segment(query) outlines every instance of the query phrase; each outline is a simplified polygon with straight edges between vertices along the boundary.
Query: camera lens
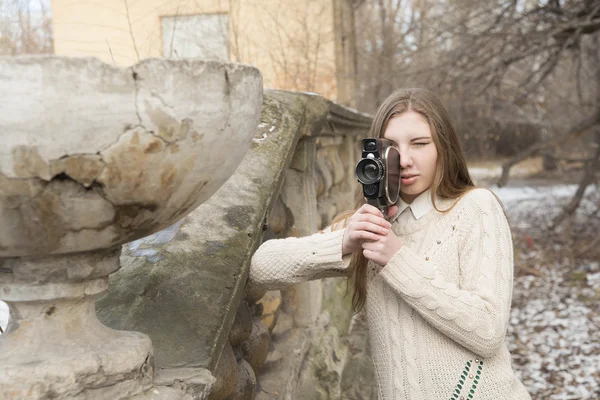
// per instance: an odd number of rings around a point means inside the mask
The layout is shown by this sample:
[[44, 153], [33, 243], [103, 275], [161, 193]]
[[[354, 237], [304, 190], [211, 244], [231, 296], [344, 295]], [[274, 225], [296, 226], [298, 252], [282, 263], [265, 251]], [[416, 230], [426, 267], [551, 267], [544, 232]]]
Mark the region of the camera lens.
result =
[[365, 150], [368, 151], [375, 151], [376, 149], [376, 142], [372, 141], [365, 143]]
[[364, 175], [367, 180], [375, 180], [378, 176], [378, 169], [376, 165], [372, 164], [367, 164], [363, 169], [363, 173]]
[[372, 184], [377, 182], [383, 178], [384, 170], [384, 166], [380, 160], [376, 159], [365, 158], [359, 161], [356, 168], [356, 172], [358, 179], [361, 183], [365, 185]]

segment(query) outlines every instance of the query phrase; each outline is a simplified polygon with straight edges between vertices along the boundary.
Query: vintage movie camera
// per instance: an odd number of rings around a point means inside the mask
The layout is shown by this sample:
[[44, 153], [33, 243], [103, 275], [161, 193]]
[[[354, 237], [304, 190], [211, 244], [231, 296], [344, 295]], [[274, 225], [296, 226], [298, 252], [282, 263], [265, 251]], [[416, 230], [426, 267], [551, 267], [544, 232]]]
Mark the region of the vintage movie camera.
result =
[[398, 149], [393, 146], [393, 142], [389, 140], [381, 138], [368, 138], [362, 140], [361, 146], [362, 156], [356, 167], [356, 173], [358, 180], [362, 185], [363, 194], [368, 203], [380, 209], [387, 219], [387, 208], [393, 205], [398, 201], [400, 190], [400, 155]]

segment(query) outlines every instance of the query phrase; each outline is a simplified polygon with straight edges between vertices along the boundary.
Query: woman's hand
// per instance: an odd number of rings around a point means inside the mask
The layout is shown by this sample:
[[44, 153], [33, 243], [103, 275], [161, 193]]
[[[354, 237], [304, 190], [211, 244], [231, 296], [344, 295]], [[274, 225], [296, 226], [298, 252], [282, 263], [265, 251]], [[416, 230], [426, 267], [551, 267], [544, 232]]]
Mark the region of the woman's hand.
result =
[[376, 241], [366, 241], [362, 243], [363, 255], [370, 260], [381, 266], [385, 266], [400, 249], [403, 246], [400, 240], [390, 228], [387, 235], [381, 237]]
[[[390, 231], [391, 224], [385, 220], [380, 210], [373, 206], [366, 204], [360, 208], [349, 218], [343, 240], [342, 251], [343, 255], [349, 254], [361, 249], [363, 244], [367, 242], [375, 242], [386, 236]], [[393, 215], [397, 209], [396, 205], [388, 209], [388, 215]]]

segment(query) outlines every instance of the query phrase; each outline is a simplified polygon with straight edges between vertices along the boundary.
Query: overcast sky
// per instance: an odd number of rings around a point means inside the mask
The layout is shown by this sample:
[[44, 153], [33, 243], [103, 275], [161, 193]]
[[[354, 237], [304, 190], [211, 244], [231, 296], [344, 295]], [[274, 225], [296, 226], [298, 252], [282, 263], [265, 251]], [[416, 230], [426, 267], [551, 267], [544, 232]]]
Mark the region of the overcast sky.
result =
[[51, 10], [51, 0], [0, 0], [0, 15], [7, 16], [16, 15], [19, 9], [25, 10], [28, 5], [29, 9], [33, 16], [41, 13], [44, 8], [48, 14]]

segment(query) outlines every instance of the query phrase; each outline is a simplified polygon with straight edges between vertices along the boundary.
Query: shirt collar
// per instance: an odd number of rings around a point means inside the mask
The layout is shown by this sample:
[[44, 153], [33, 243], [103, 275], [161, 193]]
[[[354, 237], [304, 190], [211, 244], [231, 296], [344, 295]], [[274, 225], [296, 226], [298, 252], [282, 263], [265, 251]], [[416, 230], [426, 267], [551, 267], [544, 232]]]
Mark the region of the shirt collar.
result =
[[[396, 220], [403, 212], [410, 208], [416, 220], [418, 220], [434, 208], [431, 198], [431, 189], [428, 189], [413, 200], [413, 202], [409, 204], [400, 198], [397, 204], [399, 208], [395, 215], [391, 219], [392, 222]], [[436, 197], [436, 203], [440, 199]]]

